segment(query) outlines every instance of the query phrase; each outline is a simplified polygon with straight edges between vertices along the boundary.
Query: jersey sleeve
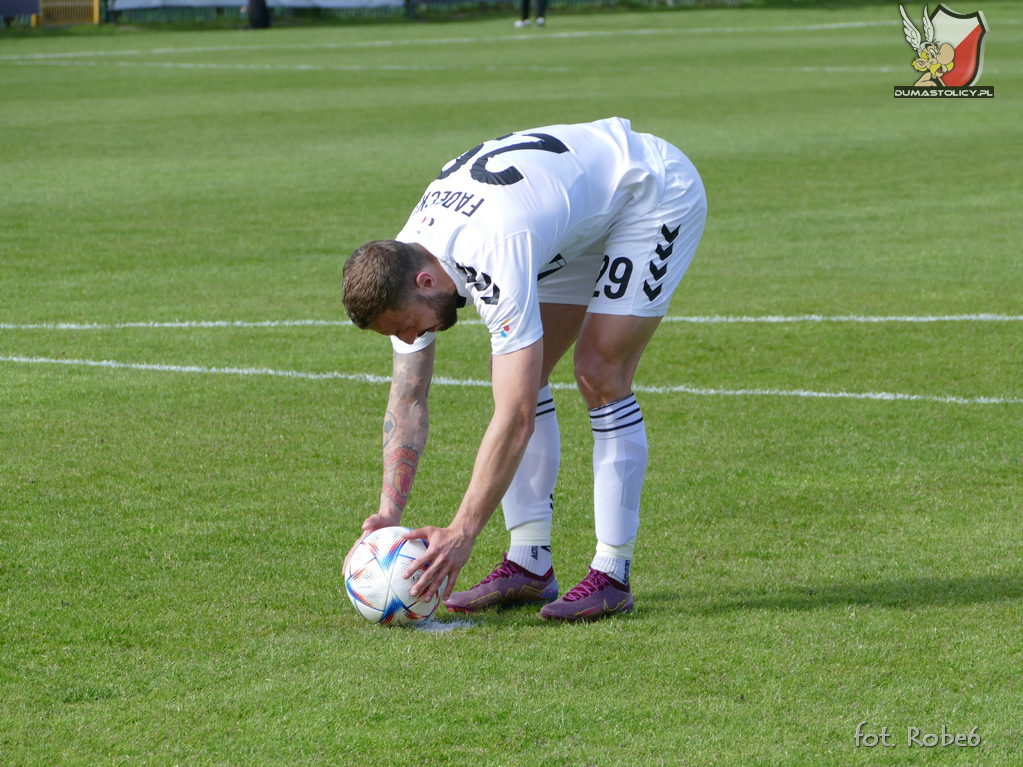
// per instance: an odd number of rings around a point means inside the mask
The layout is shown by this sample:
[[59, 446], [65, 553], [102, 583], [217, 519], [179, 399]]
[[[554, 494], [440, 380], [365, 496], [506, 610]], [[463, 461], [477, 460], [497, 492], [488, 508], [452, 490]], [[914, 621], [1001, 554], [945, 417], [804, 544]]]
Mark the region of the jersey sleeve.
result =
[[474, 303], [491, 336], [491, 350], [494, 355], [507, 354], [529, 346], [541, 338], [543, 334], [536, 279], [537, 263], [542, 263], [543, 255], [541, 243], [535, 235], [529, 232], [523, 232], [505, 239], [495, 247], [486, 260], [493, 270], [491, 284], [481, 291], [473, 290]]
[[420, 351], [428, 347], [435, 339], [436, 334], [433, 332], [428, 332], [415, 340], [412, 344], [408, 344], [402, 341], [396, 336], [390, 336], [390, 338], [394, 352], [398, 354], [409, 354]]

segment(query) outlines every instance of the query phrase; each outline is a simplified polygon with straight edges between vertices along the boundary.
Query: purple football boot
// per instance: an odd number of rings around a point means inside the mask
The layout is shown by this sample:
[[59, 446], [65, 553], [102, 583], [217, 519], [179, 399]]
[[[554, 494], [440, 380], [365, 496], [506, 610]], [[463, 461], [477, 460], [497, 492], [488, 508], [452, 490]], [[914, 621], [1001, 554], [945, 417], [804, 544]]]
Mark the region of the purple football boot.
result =
[[590, 568], [587, 576], [561, 598], [543, 607], [540, 612], [542, 619], [560, 621], [583, 621], [594, 620], [611, 615], [629, 613], [633, 610], [634, 601], [630, 586], [616, 581], [605, 573]]
[[547, 604], [556, 599], [558, 594], [558, 584], [552, 567], [544, 576], [536, 576], [503, 556], [502, 562], [495, 567], [493, 571], [475, 586], [466, 591], [455, 592], [443, 603], [449, 611], [468, 613], [491, 607], [508, 607], [527, 604]]

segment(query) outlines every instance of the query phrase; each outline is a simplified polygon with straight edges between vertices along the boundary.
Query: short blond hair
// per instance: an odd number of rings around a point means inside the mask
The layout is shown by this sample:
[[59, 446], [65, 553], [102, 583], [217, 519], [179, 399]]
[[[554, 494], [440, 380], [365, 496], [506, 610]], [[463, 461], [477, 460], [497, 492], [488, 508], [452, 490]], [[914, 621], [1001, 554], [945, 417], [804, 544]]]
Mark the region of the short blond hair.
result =
[[366, 329], [373, 325], [385, 310], [401, 310], [414, 292], [416, 272], [426, 263], [425, 257], [409, 244], [393, 240], [379, 240], [366, 243], [354, 251], [343, 267], [342, 298], [345, 309], [353, 324], [362, 329]]

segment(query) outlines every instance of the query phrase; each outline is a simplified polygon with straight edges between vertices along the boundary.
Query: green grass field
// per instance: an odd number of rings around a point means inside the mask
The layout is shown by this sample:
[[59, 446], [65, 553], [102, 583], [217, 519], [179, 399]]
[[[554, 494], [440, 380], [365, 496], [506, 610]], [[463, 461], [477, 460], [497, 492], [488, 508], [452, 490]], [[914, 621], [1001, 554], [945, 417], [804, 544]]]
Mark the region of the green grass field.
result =
[[[1018, 765], [1023, 763], [1023, 213], [1023, 6], [1011, 2], [955, 2], [954, 11], [984, 10], [990, 29], [981, 84], [995, 86], [994, 100], [894, 100], [892, 88], [915, 80], [896, 5], [809, 10], [731, 10], [553, 15], [546, 30], [512, 30], [511, 19], [243, 31], [103, 30], [87, 34], [0, 37], [0, 765]], [[616, 115], [679, 145], [701, 169], [711, 204], [705, 240], [636, 377], [652, 447], [633, 582], [637, 612], [595, 625], [546, 625], [532, 608], [485, 615], [469, 626], [440, 610], [438, 631], [376, 629], [357, 617], [342, 590], [341, 561], [379, 494], [380, 430], [391, 362], [388, 341], [346, 325], [340, 301], [340, 265], [358, 243], [395, 233], [443, 163], [479, 141], [515, 129]], [[460, 500], [489, 411], [486, 331], [466, 322], [440, 339], [431, 436], [406, 523], [446, 524]], [[555, 564], [565, 588], [583, 576], [593, 553], [589, 434], [585, 408], [564, 365], [555, 374], [564, 448], [554, 539]], [[459, 584], [471, 586], [499, 559], [507, 538], [498, 514], [480, 539]], [[980, 739], [974, 747], [911, 744], [942, 729]], [[889, 732], [891, 747], [855, 746], [857, 724], [864, 734]]]

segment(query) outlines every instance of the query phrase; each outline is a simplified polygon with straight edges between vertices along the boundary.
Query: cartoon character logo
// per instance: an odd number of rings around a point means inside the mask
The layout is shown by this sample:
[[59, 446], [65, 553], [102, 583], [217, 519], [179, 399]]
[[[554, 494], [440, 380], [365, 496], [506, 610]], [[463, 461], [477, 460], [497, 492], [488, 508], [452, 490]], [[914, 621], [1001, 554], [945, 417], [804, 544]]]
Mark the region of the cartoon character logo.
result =
[[934, 12], [929, 15], [925, 4], [922, 22], [923, 35], [916, 27], [907, 15], [904, 7], [900, 4], [905, 38], [917, 54], [911, 65], [920, 75], [914, 86], [923, 88], [972, 86], [980, 77], [983, 61], [983, 47], [988, 28], [982, 11], [964, 15], [953, 12], [940, 2]]

